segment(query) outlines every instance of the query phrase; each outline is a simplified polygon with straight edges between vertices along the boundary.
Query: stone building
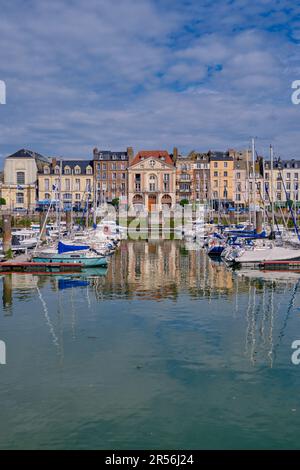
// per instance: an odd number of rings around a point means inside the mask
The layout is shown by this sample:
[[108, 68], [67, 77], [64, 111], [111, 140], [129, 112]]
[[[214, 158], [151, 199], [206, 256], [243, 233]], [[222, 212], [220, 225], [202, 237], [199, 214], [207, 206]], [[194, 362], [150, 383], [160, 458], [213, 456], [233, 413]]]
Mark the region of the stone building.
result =
[[3, 181], [1, 184], [1, 194], [6, 202], [6, 206], [3, 207], [10, 210], [19, 209], [34, 210], [36, 205], [37, 195], [37, 177], [38, 171], [42, 169], [43, 165], [48, 161], [47, 158], [38, 153], [26, 149], [22, 149], [5, 158]]
[[189, 156], [193, 163], [193, 173], [192, 178], [193, 182], [192, 189], [192, 198], [194, 201], [203, 203], [209, 199], [211, 199], [210, 182], [210, 168], [209, 155], [206, 153], [201, 153], [192, 151]]
[[46, 203], [51, 200], [56, 201], [61, 198], [62, 205], [65, 209], [77, 206], [84, 207], [87, 201], [92, 201], [94, 188], [93, 174], [93, 160], [85, 160], [71, 159], [73, 160], [52, 158], [45, 162], [38, 173], [38, 202], [42, 203]]
[[128, 171], [128, 201], [129, 205], [139, 209], [143, 206], [146, 210], [152, 211], [154, 205], [160, 211], [166, 206], [170, 208], [176, 204], [176, 171], [173, 159], [166, 150], [151, 150], [149, 151], [139, 151], [130, 164]]
[[128, 186], [128, 171], [129, 159], [133, 160], [133, 150], [130, 146], [126, 151], [116, 151], [98, 150], [96, 147], [93, 151], [93, 166], [95, 179], [94, 183], [97, 188], [97, 199], [98, 203], [111, 202], [114, 198], [119, 198], [121, 204], [127, 204]]
[[179, 204], [181, 200], [187, 200], [191, 202], [193, 195], [193, 169], [194, 163], [193, 159], [189, 156], [178, 155], [175, 161], [173, 160], [176, 166], [176, 200]]
[[234, 160], [232, 156], [229, 156], [229, 152], [213, 152], [209, 151], [208, 153], [210, 162], [210, 179], [211, 195], [213, 202], [216, 208], [219, 204], [225, 205], [232, 204], [233, 200], [234, 167]]
[[[288, 200], [292, 201], [298, 205], [300, 200], [300, 188], [299, 184], [300, 178], [300, 161], [295, 159], [287, 160], [283, 160], [279, 159], [274, 161], [273, 170], [273, 198], [277, 206], [285, 206]], [[272, 192], [271, 185], [272, 179], [271, 162], [267, 160], [264, 163], [264, 172], [265, 184], [267, 185], [270, 198], [272, 198]], [[266, 202], [271, 200], [269, 199], [266, 194]]]

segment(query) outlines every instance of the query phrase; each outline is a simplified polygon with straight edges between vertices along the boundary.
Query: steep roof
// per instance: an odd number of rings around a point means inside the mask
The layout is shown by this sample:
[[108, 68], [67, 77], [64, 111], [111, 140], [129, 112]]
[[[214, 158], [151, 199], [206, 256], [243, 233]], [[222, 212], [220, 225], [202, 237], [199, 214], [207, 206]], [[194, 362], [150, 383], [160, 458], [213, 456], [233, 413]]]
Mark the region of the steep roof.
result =
[[48, 158], [36, 152], [26, 149], [25, 150], [24, 148], [19, 150], [13, 154], [7, 157], [8, 158], [33, 158], [36, 160], [40, 160], [46, 162], [50, 161], [48, 159]]
[[168, 152], [169, 151], [163, 150], [149, 150], [147, 151], [139, 151], [133, 160], [131, 164], [131, 166], [136, 164], [139, 162], [148, 158], [158, 159], [170, 165], [174, 166], [174, 162]]

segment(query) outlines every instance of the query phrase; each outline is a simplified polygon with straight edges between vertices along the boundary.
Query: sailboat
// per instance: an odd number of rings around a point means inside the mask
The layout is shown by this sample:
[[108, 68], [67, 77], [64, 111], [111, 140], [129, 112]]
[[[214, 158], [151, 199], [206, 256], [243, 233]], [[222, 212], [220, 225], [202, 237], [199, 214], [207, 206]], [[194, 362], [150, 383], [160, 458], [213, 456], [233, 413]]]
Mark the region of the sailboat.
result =
[[86, 268], [95, 267], [106, 267], [108, 264], [108, 258], [100, 254], [95, 250], [91, 249], [89, 245], [67, 245], [60, 241], [58, 245], [57, 249], [49, 248], [42, 251], [32, 257], [32, 261], [42, 263], [49, 263], [53, 262], [58, 263], [77, 263], [82, 265]]

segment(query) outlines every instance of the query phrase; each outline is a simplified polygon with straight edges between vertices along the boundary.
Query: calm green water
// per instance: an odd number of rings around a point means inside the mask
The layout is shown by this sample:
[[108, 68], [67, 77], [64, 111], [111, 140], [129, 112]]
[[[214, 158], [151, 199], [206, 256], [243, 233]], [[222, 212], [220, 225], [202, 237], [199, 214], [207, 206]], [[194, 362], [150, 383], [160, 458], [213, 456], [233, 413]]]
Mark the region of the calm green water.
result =
[[7, 343], [7, 364], [0, 367], [0, 448], [113, 449], [183, 449], [300, 448], [300, 367], [291, 363], [291, 343], [300, 337], [300, 299], [298, 291], [298, 277], [279, 275], [278, 280], [250, 277], [226, 270], [224, 266], [211, 262], [204, 253], [186, 250], [181, 242], [124, 242], [112, 260], [107, 272], [94, 272], [91, 277], [13, 275], [2, 277], [3, 303], [0, 318], [0, 339]]

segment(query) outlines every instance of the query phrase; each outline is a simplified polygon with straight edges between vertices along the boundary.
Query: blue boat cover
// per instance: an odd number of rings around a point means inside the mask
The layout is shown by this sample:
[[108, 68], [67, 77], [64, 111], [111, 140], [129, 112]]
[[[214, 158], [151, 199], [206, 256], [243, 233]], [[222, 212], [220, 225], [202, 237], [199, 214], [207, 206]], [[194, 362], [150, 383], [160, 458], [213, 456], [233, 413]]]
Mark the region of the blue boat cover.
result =
[[63, 290], [68, 288], [81, 287], [85, 287], [89, 285], [89, 281], [79, 280], [63, 279], [59, 279], [58, 282], [58, 286], [59, 290]]
[[82, 246], [74, 245], [67, 245], [61, 242], [59, 242], [58, 245], [58, 254], [62, 254], [68, 252], [86, 250], [90, 248], [90, 247], [86, 245], [80, 245]]

